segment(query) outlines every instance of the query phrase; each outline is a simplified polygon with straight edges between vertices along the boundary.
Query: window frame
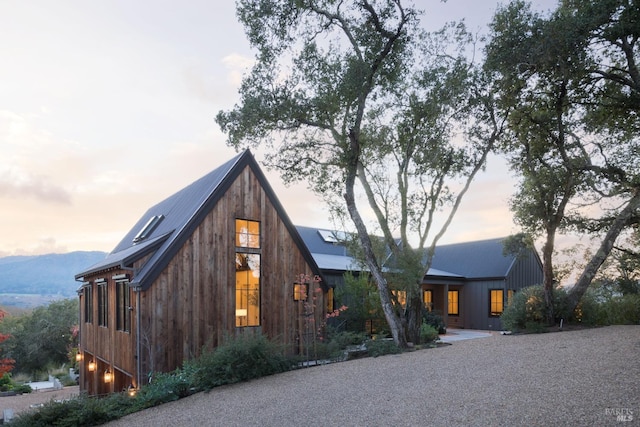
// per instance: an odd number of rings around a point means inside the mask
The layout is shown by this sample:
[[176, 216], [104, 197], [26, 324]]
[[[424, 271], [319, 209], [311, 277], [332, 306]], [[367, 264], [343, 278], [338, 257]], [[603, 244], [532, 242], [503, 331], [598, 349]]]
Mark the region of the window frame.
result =
[[109, 313], [109, 301], [108, 282], [104, 280], [100, 282], [97, 282], [98, 304], [98, 326], [108, 328], [109, 320], [108, 311]]
[[[423, 292], [423, 296], [422, 298], [424, 307], [430, 312], [433, 310], [433, 289], [424, 289]], [[426, 298], [427, 295], [429, 295], [429, 298]]]
[[[236, 252], [236, 266], [235, 301], [235, 326], [239, 328], [242, 327], [257, 327], [261, 326], [261, 255], [253, 252]], [[255, 257], [258, 261], [258, 270], [251, 269], [243, 270], [237, 268], [238, 264], [238, 256], [246, 256], [247, 259]], [[257, 272], [257, 280], [255, 284], [256, 289], [252, 288], [252, 283], [249, 276], [245, 279], [244, 286], [241, 286], [241, 277], [239, 273], [245, 273], [249, 275]], [[253, 293], [257, 293], [257, 302], [254, 304], [249, 303]], [[244, 323], [240, 318], [246, 317]]]
[[131, 291], [128, 280], [117, 280], [116, 285], [116, 330], [121, 332], [130, 333], [131, 331], [131, 313], [130, 309], [131, 301]]
[[[460, 295], [460, 291], [456, 289], [452, 290], [448, 290], [448, 294], [447, 314], [450, 316], [459, 316], [460, 314], [460, 306], [459, 308], [460, 301], [459, 297]], [[455, 307], [455, 312], [452, 311], [452, 307]], [[455, 299], [450, 298], [453, 295], [455, 295]]]
[[84, 322], [88, 324], [93, 324], [93, 288], [91, 284], [88, 285], [83, 288], [84, 308]]
[[[504, 299], [505, 301], [504, 289], [492, 288], [494, 289], [489, 289], [489, 317], [500, 317], [504, 311]], [[494, 298], [494, 294], [497, 298], [498, 294], [500, 296], [499, 300], [496, 298]]]

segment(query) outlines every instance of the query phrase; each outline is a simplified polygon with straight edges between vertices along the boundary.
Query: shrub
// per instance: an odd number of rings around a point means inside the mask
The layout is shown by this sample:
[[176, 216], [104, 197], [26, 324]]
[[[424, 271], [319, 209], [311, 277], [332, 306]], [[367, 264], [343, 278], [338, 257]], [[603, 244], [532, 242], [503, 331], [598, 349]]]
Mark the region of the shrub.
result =
[[[543, 287], [539, 285], [534, 285], [523, 289], [515, 293], [510, 303], [505, 309], [501, 317], [504, 329], [514, 331], [527, 330], [535, 332], [540, 332], [544, 330], [546, 326], [546, 311]], [[567, 296], [566, 291], [562, 288], [556, 288], [553, 292], [553, 301], [555, 321], [562, 319], [569, 320], [570, 316], [567, 307]]]
[[436, 329], [438, 334], [446, 334], [446, 325], [443, 318], [439, 315], [432, 311], [426, 310], [428, 309], [423, 309], [422, 315], [423, 317], [423, 322], [430, 325]]
[[183, 370], [193, 386], [197, 389], [208, 390], [217, 386], [239, 382], [290, 370], [295, 366], [294, 360], [286, 357], [278, 346], [270, 341], [263, 335], [247, 336], [235, 337], [210, 352], [204, 352], [201, 357], [192, 361], [185, 363]]
[[437, 340], [439, 335], [437, 330], [432, 326], [426, 323], [422, 323], [420, 330], [420, 343], [428, 343]]
[[621, 296], [615, 296], [608, 300], [602, 303], [601, 323], [606, 325], [617, 324], [640, 324], [640, 295], [636, 294], [628, 294]]
[[366, 345], [368, 355], [372, 357], [376, 357], [388, 354], [397, 354], [402, 352], [402, 349], [397, 346], [393, 340], [387, 339], [383, 339], [379, 340], [367, 340]]

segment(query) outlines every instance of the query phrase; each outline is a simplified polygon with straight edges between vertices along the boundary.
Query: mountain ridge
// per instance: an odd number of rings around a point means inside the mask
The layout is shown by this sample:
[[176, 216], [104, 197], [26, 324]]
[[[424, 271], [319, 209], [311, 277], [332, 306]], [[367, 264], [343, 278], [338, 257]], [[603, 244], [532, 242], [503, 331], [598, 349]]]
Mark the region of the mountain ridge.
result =
[[0, 305], [8, 305], [27, 306], [40, 305], [43, 299], [48, 301], [58, 299], [77, 297], [77, 290], [81, 284], [74, 279], [75, 274], [104, 259], [108, 253], [100, 251], [75, 251], [66, 253], [55, 253], [40, 255], [33, 255], [0, 257]]

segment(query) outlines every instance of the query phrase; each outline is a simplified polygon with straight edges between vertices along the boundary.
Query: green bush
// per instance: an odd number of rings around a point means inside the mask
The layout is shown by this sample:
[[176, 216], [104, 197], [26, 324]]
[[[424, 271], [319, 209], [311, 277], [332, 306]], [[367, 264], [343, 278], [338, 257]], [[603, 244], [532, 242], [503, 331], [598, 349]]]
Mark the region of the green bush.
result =
[[210, 352], [204, 352], [200, 358], [185, 363], [184, 372], [196, 389], [207, 390], [217, 386], [235, 383], [287, 371], [293, 368], [296, 364], [294, 360], [285, 356], [278, 345], [271, 342], [263, 335], [243, 336], [234, 338]]
[[446, 334], [446, 325], [442, 316], [432, 311], [426, 310], [428, 309], [423, 309], [422, 315], [424, 323], [430, 325], [436, 329], [438, 334]]
[[[546, 327], [546, 311], [543, 287], [539, 285], [534, 285], [523, 289], [515, 293], [510, 303], [505, 309], [501, 317], [503, 328], [514, 332], [525, 330], [536, 332], [544, 331]], [[555, 319], [558, 323], [560, 319], [569, 320], [571, 316], [567, 309], [567, 292], [562, 288], [555, 288], [552, 295]]]
[[640, 324], [640, 295], [636, 294], [628, 294], [621, 296], [615, 296], [608, 300], [602, 303], [602, 311], [600, 319], [602, 325], [625, 324]]
[[422, 323], [420, 330], [420, 343], [429, 343], [434, 341], [438, 339], [439, 335], [437, 330], [432, 326], [426, 323]]
[[380, 339], [376, 340], [367, 340], [366, 345], [368, 355], [372, 357], [376, 357], [389, 354], [397, 354], [402, 352], [402, 349], [397, 346], [393, 340], [387, 339]]

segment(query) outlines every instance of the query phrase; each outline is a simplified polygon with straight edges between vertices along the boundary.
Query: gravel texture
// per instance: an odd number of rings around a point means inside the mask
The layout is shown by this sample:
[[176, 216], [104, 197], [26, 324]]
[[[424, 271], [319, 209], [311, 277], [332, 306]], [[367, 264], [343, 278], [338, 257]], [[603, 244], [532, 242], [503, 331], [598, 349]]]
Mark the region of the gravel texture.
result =
[[[350, 426], [563, 426], [640, 425], [640, 326], [613, 326], [601, 328], [530, 335], [493, 335], [489, 337], [455, 342], [449, 346], [375, 358], [368, 358], [298, 370], [216, 389], [131, 415], [107, 425], [112, 426], [323, 426], [331, 425]], [[633, 419], [626, 422], [618, 421], [618, 415]]]

